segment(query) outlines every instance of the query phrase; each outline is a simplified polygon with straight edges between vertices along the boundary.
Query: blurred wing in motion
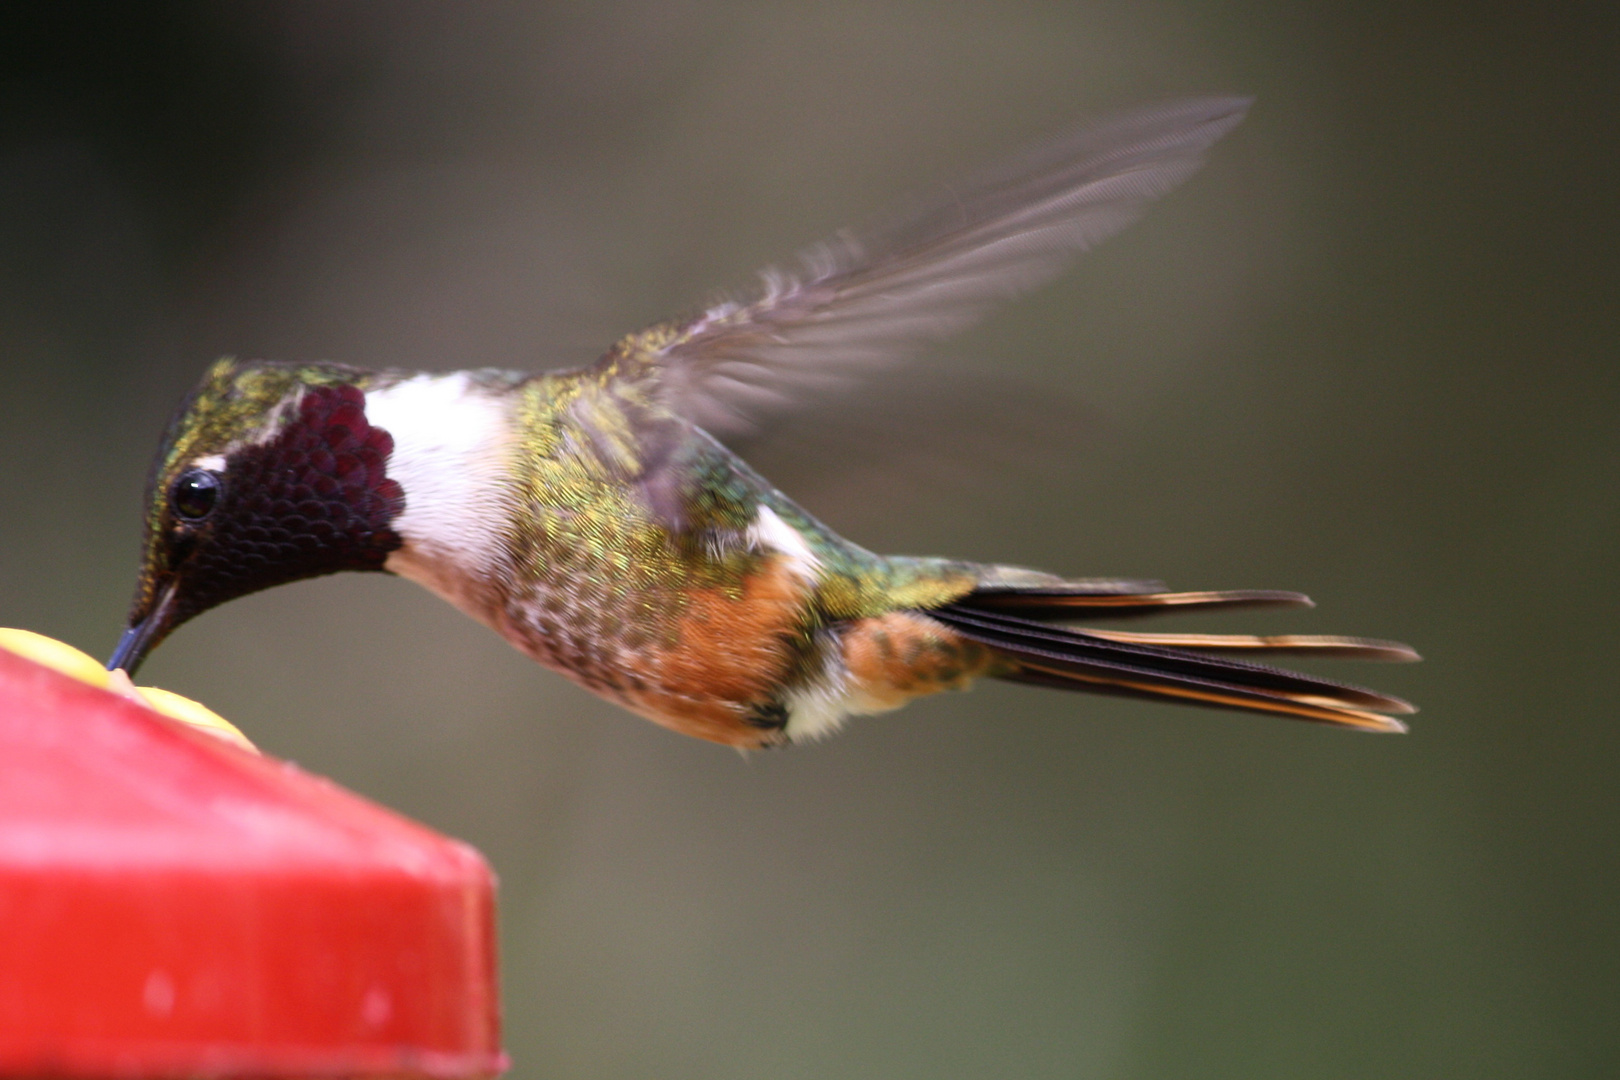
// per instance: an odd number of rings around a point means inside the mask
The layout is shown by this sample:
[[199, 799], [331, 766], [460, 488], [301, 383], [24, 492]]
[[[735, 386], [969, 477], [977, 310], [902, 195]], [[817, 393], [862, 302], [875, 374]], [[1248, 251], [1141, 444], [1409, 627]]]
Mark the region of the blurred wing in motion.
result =
[[1068, 132], [964, 183], [884, 227], [864, 232], [844, 232], [802, 253], [797, 270], [768, 269], [753, 299], [721, 301], [689, 320], [662, 324], [623, 340], [601, 362], [617, 378], [652, 382], [662, 403], [691, 421], [718, 433], [748, 430], [752, 415], [795, 403], [805, 391], [836, 384], [897, 360], [978, 320], [991, 306], [1048, 280], [1073, 256], [1125, 227], [1152, 201], [1185, 180], [1198, 168], [1207, 149], [1241, 120], [1250, 102], [1242, 97], [1187, 100]]

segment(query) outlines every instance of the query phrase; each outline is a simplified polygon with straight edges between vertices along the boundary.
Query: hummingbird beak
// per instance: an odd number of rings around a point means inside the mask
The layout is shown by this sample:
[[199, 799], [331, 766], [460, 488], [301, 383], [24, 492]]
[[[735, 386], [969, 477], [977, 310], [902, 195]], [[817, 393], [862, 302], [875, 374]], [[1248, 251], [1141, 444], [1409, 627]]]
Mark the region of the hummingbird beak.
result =
[[154, 602], [146, 613], [126, 629], [106, 665], [108, 670], [122, 669], [132, 677], [149, 652], [166, 636], [173, 624], [174, 601], [178, 593], [178, 576], [173, 576], [160, 587]]

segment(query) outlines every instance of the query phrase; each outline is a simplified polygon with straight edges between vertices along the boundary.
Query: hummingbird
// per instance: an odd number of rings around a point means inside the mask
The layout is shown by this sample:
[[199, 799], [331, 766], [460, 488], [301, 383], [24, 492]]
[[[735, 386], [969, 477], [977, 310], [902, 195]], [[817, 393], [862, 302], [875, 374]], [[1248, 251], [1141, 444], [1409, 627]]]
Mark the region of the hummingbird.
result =
[[1386, 660], [1417, 659], [1400, 643], [1338, 636], [1151, 633], [1114, 628], [1118, 621], [1149, 614], [1311, 604], [1301, 593], [1268, 590], [1172, 591], [1154, 580], [1082, 577], [949, 558], [877, 555], [841, 537], [774, 487], [720, 441], [824, 389], [905, 358], [1059, 272], [1070, 256], [1114, 233], [1197, 169], [1209, 147], [1244, 117], [1246, 98], [1203, 98], [1173, 103], [1061, 134], [870, 229], [844, 231], [700, 310], [623, 337], [590, 366], [535, 374], [489, 370], [430, 373], [224, 358], [212, 365], [169, 423], [150, 474], [139, 580], [126, 629], [107, 666], [132, 672], [173, 629], [222, 602], [283, 583], [346, 570], [394, 573], [428, 588], [541, 664], [673, 731], [745, 749], [813, 740], [835, 732], [849, 716], [878, 713], [985, 678], [1300, 718], [1364, 731], [1399, 732], [1410, 704], [1385, 694], [1256, 662], [1248, 657], [1288, 653]]

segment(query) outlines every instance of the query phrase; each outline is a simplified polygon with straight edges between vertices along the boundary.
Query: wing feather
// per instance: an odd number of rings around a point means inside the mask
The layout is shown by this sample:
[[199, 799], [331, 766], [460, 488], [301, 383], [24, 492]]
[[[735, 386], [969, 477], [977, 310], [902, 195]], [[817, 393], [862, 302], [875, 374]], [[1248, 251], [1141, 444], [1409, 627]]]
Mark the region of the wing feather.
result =
[[1242, 119], [1250, 101], [1242, 98], [1206, 98], [1180, 102], [1067, 132], [912, 209], [887, 225], [861, 232], [846, 230], [802, 253], [795, 268], [768, 268], [752, 297], [723, 299], [691, 319], [650, 328], [621, 342], [601, 362], [617, 378], [652, 382], [662, 403], [693, 422], [719, 432], [746, 430], [754, 417], [894, 362], [977, 321], [990, 308], [1051, 278], [1073, 256], [1123, 228], [1152, 200], [1174, 188], [1198, 168], [1207, 149]]

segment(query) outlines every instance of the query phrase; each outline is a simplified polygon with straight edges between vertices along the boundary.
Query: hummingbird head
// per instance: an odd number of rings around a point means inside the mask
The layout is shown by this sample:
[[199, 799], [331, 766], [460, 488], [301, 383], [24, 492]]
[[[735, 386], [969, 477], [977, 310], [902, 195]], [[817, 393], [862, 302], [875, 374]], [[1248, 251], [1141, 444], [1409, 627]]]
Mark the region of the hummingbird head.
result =
[[107, 666], [134, 672], [147, 654], [181, 623], [222, 602], [280, 584], [344, 570], [379, 570], [402, 540], [390, 525], [404, 510], [404, 490], [387, 473], [394, 442], [389, 432], [368, 422], [364, 389], [371, 374], [335, 365], [288, 364], [224, 359], [214, 364], [182, 405], [166, 431], [149, 477], [140, 575], [126, 630]]

